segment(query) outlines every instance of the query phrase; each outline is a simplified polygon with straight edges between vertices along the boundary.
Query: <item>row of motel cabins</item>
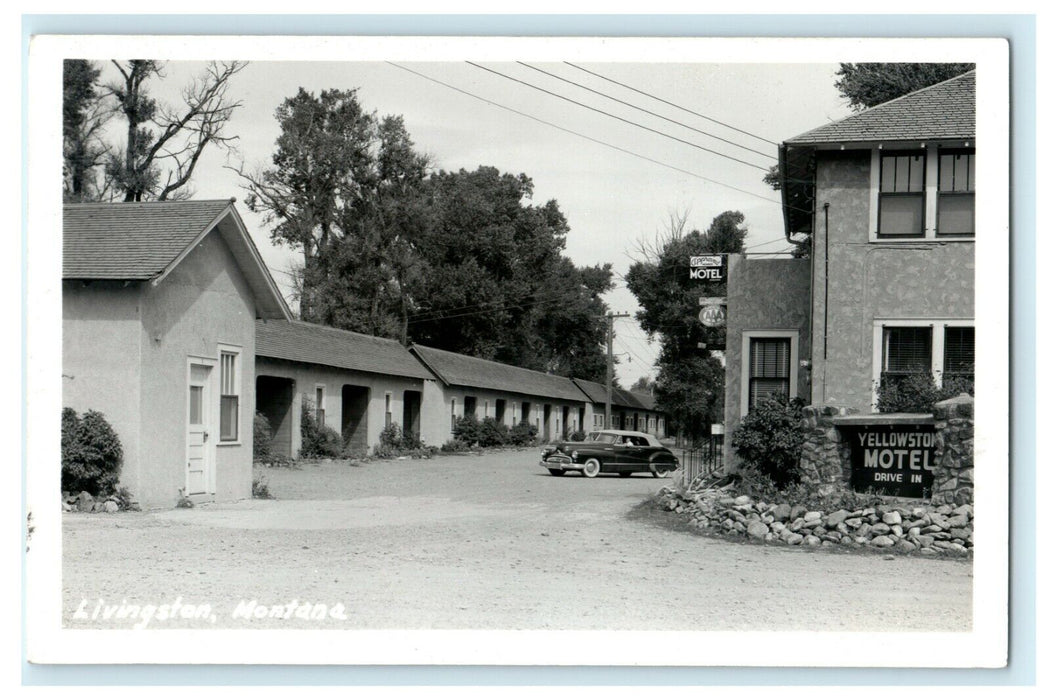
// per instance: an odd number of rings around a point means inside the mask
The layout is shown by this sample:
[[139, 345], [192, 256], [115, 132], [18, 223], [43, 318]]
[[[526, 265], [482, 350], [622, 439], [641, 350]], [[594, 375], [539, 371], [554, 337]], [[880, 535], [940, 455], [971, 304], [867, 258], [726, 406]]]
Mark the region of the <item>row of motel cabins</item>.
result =
[[[301, 448], [301, 412], [304, 408], [343, 436], [350, 450], [363, 453], [379, 444], [381, 431], [394, 422], [432, 446], [452, 439], [454, 422], [461, 416], [491, 417], [509, 427], [524, 422], [536, 427], [539, 438], [545, 441], [604, 426], [605, 385], [553, 375], [427, 347], [405, 347], [395, 341], [294, 320], [231, 200], [116, 204], [66, 204], [63, 221], [63, 404], [78, 411], [100, 410], [115, 428], [125, 450], [121, 481], [145, 508], [171, 506], [182, 493], [198, 500], [231, 500], [251, 497], [254, 412], [262, 412], [272, 427], [274, 451], [296, 458]], [[665, 435], [665, 423], [651, 396], [613, 388], [611, 426]]]
[[[299, 411], [304, 400], [357, 447], [375, 446], [382, 427], [395, 420], [436, 446], [450, 439], [453, 417], [468, 414], [535, 423], [543, 440], [581, 428], [601, 427], [606, 395], [602, 386], [449, 353], [294, 321], [231, 201], [188, 201], [167, 203], [67, 206], [64, 219], [63, 298], [63, 399], [67, 407], [102, 410], [116, 427], [126, 451], [122, 480], [144, 505], [170, 505], [180, 492], [226, 500], [250, 497], [253, 406], [269, 417], [279, 449], [294, 457], [299, 447]], [[787, 239], [811, 241], [809, 259], [751, 259], [729, 256], [725, 364], [725, 461], [732, 469], [731, 435], [756, 402], [777, 391], [811, 402], [874, 413], [877, 388], [885, 378], [921, 371], [941, 377], [974, 372], [975, 110], [976, 73], [970, 72], [787, 140], [780, 147], [781, 193]], [[647, 397], [617, 391], [613, 427], [638, 428], [663, 435], [663, 419]]]

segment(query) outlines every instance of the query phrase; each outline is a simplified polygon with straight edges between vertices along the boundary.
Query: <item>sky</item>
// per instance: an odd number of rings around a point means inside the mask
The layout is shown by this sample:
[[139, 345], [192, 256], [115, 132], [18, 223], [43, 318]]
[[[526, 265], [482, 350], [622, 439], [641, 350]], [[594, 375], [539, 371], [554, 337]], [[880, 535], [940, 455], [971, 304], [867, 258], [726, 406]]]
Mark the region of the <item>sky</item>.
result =
[[[249, 171], [269, 166], [279, 129], [274, 114], [277, 107], [301, 87], [316, 94], [325, 89], [356, 89], [363, 108], [381, 115], [401, 115], [418, 150], [428, 154], [435, 169], [453, 170], [492, 166], [503, 172], [528, 174], [534, 184], [533, 204], [555, 200], [571, 226], [564, 253], [579, 265], [612, 263], [616, 288], [604, 297], [612, 312], [636, 313], [640, 307], [622, 280], [641, 246], [665, 233], [672, 216], [687, 216], [687, 228], [704, 230], [719, 212], [741, 210], [749, 230], [746, 243], [750, 252], [768, 254], [787, 250], [778, 195], [760, 180], [775, 161], [778, 142], [852, 113], [834, 87], [836, 63], [734, 63], [520, 62], [505, 60], [465, 62], [303, 61], [253, 61], [230, 81], [230, 98], [241, 102], [226, 130], [238, 137], [233, 155], [211, 148], [199, 162], [192, 181], [194, 199], [237, 197], [239, 211], [280, 287], [289, 295], [289, 268], [302, 257], [300, 252], [270, 243], [269, 226], [245, 208], [243, 183], [230, 166], [244, 165]], [[633, 318], [616, 321], [617, 376], [626, 387], [642, 376], [654, 377], [658, 350]], [[206, 66], [202, 62], [168, 61], [163, 79], [151, 83], [151, 94], [162, 103], [177, 105], [182, 88]], [[116, 70], [101, 61], [103, 82], [114, 79]]]

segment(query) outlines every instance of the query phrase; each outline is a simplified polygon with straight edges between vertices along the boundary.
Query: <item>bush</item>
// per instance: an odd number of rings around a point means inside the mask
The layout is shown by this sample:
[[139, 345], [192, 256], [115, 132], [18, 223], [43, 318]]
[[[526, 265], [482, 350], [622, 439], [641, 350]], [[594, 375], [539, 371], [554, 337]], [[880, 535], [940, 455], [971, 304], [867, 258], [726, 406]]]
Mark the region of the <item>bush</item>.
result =
[[768, 476], [750, 468], [745, 468], [736, 473], [736, 494], [747, 495], [755, 502], [764, 502], [768, 504], [785, 503], [827, 513], [842, 509], [852, 512], [884, 503], [885, 499], [877, 494], [858, 493], [851, 490], [826, 494], [821, 493], [818, 485], [809, 485], [797, 482], [779, 486]]
[[80, 416], [72, 409], [67, 407], [62, 410], [61, 433], [62, 490], [74, 493], [86, 491], [96, 497], [113, 494], [119, 479], [123, 453], [120, 440], [102, 413], [90, 410]]
[[932, 413], [934, 404], [952, 398], [964, 393], [973, 395], [974, 385], [972, 378], [961, 376], [945, 376], [942, 387], [938, 387], [931, 372], [922, 372], [899, 377], [883, 377], [877, 388], [877, 408], [880, 413]]
[[267, 480], [263, 477], [253, 478], [252, 489], [252, 499], [273, 499], [274, 497], [269, 490]]
[[572, 433], [569, 437], [569, 441], [576, 442], [583, 442], [586, 438], [586, 432], [578, 430]]
[[341, 435], [330, 427], [318, 425], [310, 405], [304, 401], [302, 408], [301, 417], [301, 428], [302, 444], [299, 456], [306, 458], [337, 458], [343, 455], [343, 441]]
[[492, 417], [485, 417], [481, 422], [479, 426], [479, 444], [483, 447], [493, 447], [506, 445], [509, 441], [509, 429], [505, 424]]
[[256, 412], [253, 421], [253, 460], [259, 462], [264, 462], [269, 461], [272, 457], [272, 441], [273, 431], [266, 417], [260, 412]]
[[804, 427], [802, 413], [804, 401], [796, 397], [789, 400], [781, 393], [759, 403], [751, 410], [734, 433], [731, 444], [743, 461], [744, 466], [766, 476], [779, 488], [798, 481], [798, 468], [799, 452], [804, 440]]
[[440, 447], [440, 452], [445, 453], [465, 452], [470, 449], [471, 445], [457, 438], [453, 438]]
[[522, 446], [534, 444], [538, 431], [537, 427], [524, 421], [522, 421], [510, 429], [509, 434], [509, 439], [510, 443], [516, 446]]
[[454, 424], [453, 433], [454, 438], [470, 446], [478, 445], [481, 441], [481, 425], [473, 415], [459, 417]]

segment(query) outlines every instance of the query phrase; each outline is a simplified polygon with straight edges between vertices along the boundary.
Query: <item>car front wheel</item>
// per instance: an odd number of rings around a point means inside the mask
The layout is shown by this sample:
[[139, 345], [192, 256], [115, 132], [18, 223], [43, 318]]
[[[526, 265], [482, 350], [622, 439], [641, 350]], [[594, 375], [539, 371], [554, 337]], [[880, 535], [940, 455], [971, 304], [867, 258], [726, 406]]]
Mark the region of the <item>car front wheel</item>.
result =
[[650, 473], [656, 478], [665, 478], [671, 470], [667, 465], [659, 463], [652, 463], [650, 466]]
[[599, 460], [592, 458], [586, 461], [581, 471], [584, 476], [590, 478], [596, 477], [599, 474], [601, 466]]

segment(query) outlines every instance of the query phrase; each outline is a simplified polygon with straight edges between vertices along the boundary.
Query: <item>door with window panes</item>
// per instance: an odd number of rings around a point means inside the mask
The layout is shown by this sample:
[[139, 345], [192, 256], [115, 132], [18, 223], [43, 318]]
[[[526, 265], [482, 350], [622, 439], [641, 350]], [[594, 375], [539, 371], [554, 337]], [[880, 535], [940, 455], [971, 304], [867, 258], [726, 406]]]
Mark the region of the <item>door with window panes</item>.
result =
[[187, 461], [186, 492], [188, 496], [207, 493], [210, 481], [211, 463], [210, 436], [208, 431], [209, 419], [209, 383], [211, 367], [205, 365], [191, 364], [188, 390], [187, 449]]

